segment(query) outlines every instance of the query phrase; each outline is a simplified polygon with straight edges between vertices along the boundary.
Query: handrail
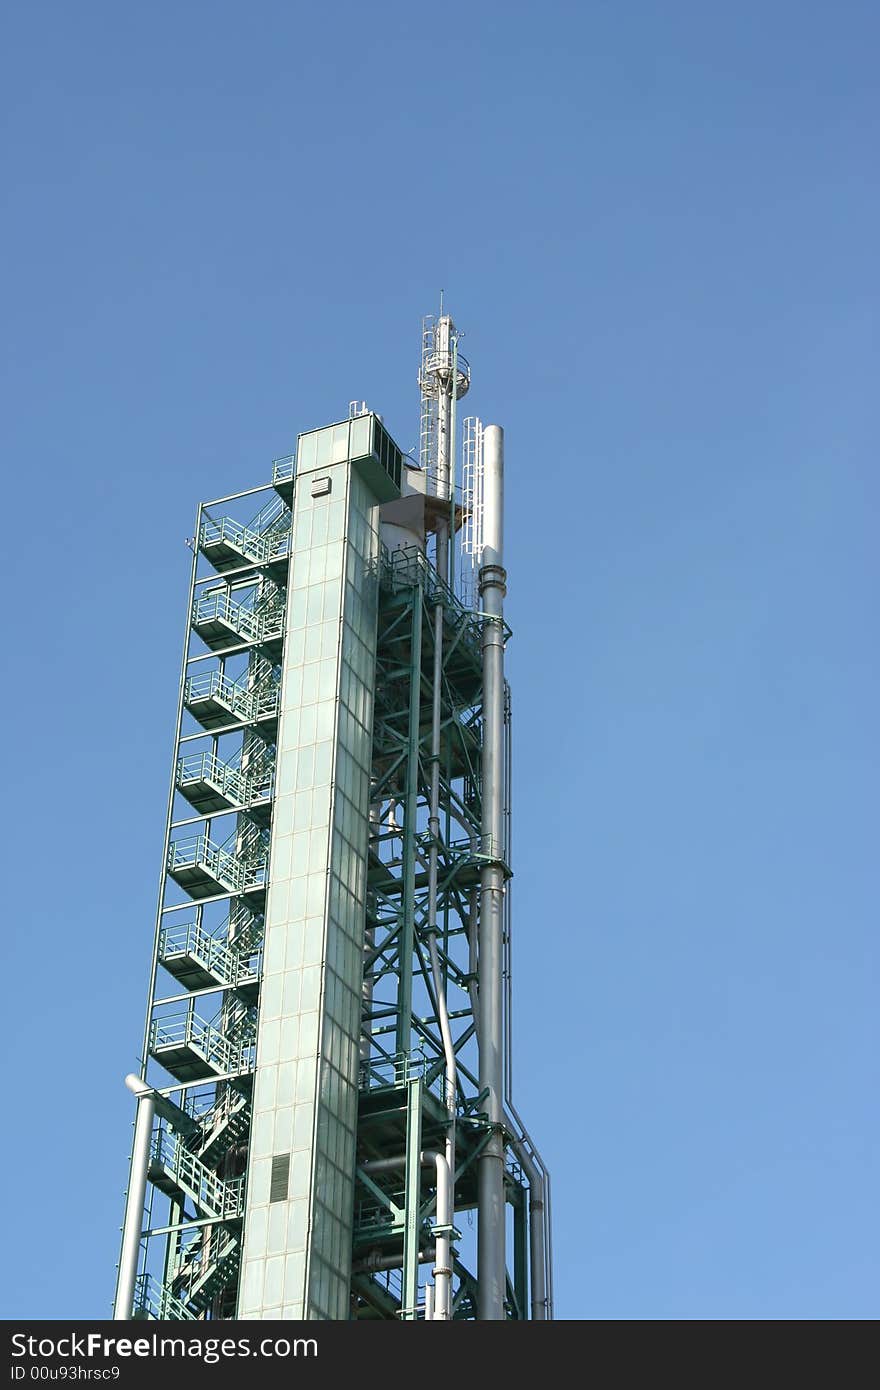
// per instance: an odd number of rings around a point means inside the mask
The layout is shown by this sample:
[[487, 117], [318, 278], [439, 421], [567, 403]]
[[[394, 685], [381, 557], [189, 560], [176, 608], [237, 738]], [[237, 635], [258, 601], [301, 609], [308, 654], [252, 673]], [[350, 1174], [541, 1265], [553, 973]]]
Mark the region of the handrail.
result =
[[227, 541], [258, 565], [281, 556], [288, 549], [290, 526], [290, 513], [282, 499], [277, 496], [266, 504], [247, 525], [227, 516], [216, 518], [209, 516], [202, 522], [199, 534], [199, 544], [202, 549]]
[[247, 721], [276, 713], [280, 698], [280, 684], [270, 672], [254, 685], [249, 687], [240, 681], [231, 680], [216, 668], [187, 678], [184, 690], [184, 703], [188, 706], [197, 700], [217, 699], [229, 707], [231, 711]]
[[194, 1010], [194, 1002], [186, 1010], [166, 1015], [153, 1019], [150, 1030], [150, 1049], [188, 1045], [194, 1045], [218, 1071], [232, 1073], [252, 1071], [255, 1052], [255, 1041], [247, 1037], [237, 1044], [232, 1044], [219, 1029], [203, 1020]]
[[157, 1320], [196, 1320], [195, 1316], [180, 1299], [176, 1298], [157, 1278], [148, 1272], [137, 1275], [134, 1307], [152, 1315]]
[[218, 845], [203, 833], [195, 836], [171, 841], [169, 845], [167, 864], [168, 872], [172, 874], [177, 870], [203, 865], [212, 875], [229, 886], [232, 892], [265, 885], [268, 869], [268, 854], [264, 853], [253, 859], [242, 858], [223, 846]]
[[231, 1264], [238, 1264], [240, 1256], [240, 1243], [228, 1228], [223, 1228], [226, 1237], [218, 1242], [218, 1248], [206, 1250], [203, 1236], [199, 1236], [182, 1258], [174, 1277], [175, 1282], [181, 1282], [181, 1294], [200, 1308], [205, 1308], [219, 1280], [223, 1282], [231, 1270]]
[[230, 517], [224, 517], [219, 520], [209, 518], [201, 523], [199, 542], [201, 549], [227, 541], [257, 563], [266, 558], [267, 544], [262, 536]]
[[199, 753], [189, 754], [178, 759], [176, 771], [176, 785], [182, 789], [187, 783], [200, 782], [212, 782], [239, 804], [243, 804], [248, 798], [246, 783], [239, 770], [229, 763], [223, 761], [212, 751], [204, 751]]
[[[416, 1077], [427, 1078], [430, 1059], [422, 1051], [416, 1051], [404, 1056], [388, 1058], [372, 1058], [361, 1062], [359, 1072], [359, 1089], [368, 1090], [378, 1087], [400, 1087]], [[439, 1078], [435, 1077], [426, 1088], [439, 1094]]]
[[262, 946], [242, 951], [237, 950], [218, 937], [209, 933], [196, 920], [161, 928], [159, 940], [159, 957], [163, 962], [175, 955], [188, 955], [199, 959], [223, 981], [234, 986], [257, 979], [260, 975]]
[[189, 1150], [181, 1146], [179, 1141], [160, 1124], [154, 1134], [151, 1158], [153, 1162], [162, 1166], [189, 1192], [196, 1204], [208, 1214], [223, 1220], [235, 1219], [243, 1213], [243, 1177], [223, 1180]]
[[293, 479], [295, 475], [295, 463], [296, 455], [293, 454], [273, 460], [273, 471], [272, 478], [273, 484], [284, 481], [289, 481]]
[[271, 796], [274, 779], [274, 763], [265, 756], [254, 760], [254, 766], [245, 773], [233, 764], [220, 759], [213, 751], [204, 751], [183, 756], [178, 759], [176, 771], [176, 784], [181, 791], [189, 783], [211, 782], [238, 804], [245, 805], [251, 801], [264, 800]]
[[279, 604], [265, 603], [257, 610], [234, 601], [226, 590], [204, 593], [195, 599], [192, 612], [192, 620], [194, 627], [214, 620], [223, 621], [247, 641], [261, 641], [280, 635], [283, 627], [283, 606]]

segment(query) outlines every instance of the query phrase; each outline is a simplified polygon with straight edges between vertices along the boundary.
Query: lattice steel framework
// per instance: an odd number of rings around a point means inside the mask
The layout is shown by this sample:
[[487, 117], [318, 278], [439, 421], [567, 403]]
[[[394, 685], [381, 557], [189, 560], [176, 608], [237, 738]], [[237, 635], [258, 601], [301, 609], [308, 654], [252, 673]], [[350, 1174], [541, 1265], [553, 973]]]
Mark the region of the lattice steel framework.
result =
[[[358, 1097], [355, 1168], [340, 1189], [351, 1203], [350, 1246], [339, 1257], [351, 1277], [349, 1315], [357, 1319], [430, 1317], [436, 1284], [448, 1278], [450, 1317], [476, 1318], [479, 1292], [470, 1215], [478, 1204], [477, 1166], [493, 1136], [479, 1082], [480, 888], [488, 865], [509, 882], [509, 691], [505, 703], [504, 831], [497, 841], [483, 832], [483, 652], [490, 623], [507, 639], [504, 621], [462, 605], [421, 548], [377, 549], [365, 572], [350, 566], [345, 582], [375, 594], [376, 634], [372, 692], [372, 760], [359, 855], [365, 879], [361, 1042], [352, 1070]], [[264, 969], [263, 954], [273, 826], [285, 757], [277, 748], [287, 634], [294, 465], [293, 457], [275, 461], [272, 484], [200, 507], [197, 521], [141, 1075], [138, 1126], [147, 1117], [149, 1186], [129, 1299], [123, 1257], [116, 1316], [181, 1320], [235, 1317], [242, 1305], [241, 1275], [255, 1157], [252, 1111]], [[510, 1100], [510, 897], [504, 893], [506, 1103], [502, 1137], [510, 1261], [502, 1309], [506, 1318], [551, 1317], [548, 1175]], [[373, 430], [373, 468], [400, 481], [400, 452], [371, 415], [357, 430]], [[441, 1222], [442, 1150], [454, 1132], [453, 1221]], [[267, 1202], [288, 1196], [290, 1153], [273, 1156]], [[311, 497], [319, 499], [329, 479], [311, 475]], [[455, 1086], [449, 1088], [448, 1043], [455, 1056]]]

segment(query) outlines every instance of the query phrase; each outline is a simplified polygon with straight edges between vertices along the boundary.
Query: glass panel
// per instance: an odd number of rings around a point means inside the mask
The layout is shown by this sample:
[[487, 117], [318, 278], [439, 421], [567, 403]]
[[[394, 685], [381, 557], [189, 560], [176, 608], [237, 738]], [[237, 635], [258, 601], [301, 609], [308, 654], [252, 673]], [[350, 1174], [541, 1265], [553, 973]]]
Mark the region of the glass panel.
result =
[[331, 429], [324, 429], [316, 433], [317, 442], [316, 465], [319, 468], [329, 465], [331, 461]]
[[315, 431], [300, 437], [297, 452], [297, 471], [306, 471], [314, 467], [316, 455], [316, 441], [317, 437]]
[[336, 463], [346, 461], [348, 454], [349, 422], [336, 425], [332, 429], [331, 462]]
[[351, 459], [362, 458], [370, 453], [370, 427], [371, 421], [369, 416], [363, 416], [354, 420], [351, 425], [350, 443], [349, 450]]

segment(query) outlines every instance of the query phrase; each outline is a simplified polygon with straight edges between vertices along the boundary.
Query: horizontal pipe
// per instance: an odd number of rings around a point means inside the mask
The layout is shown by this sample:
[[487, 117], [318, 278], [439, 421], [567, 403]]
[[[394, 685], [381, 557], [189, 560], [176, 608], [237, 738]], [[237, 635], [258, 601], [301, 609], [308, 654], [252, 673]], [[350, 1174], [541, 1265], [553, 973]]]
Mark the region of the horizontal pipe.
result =
[[[368, 1256], [352, 1265], [352, 1274], [377, 1272], [402, 1267], [402, 1257], [399, 1253], [395, 1255], [384, 1255]], [[435, 1259], [435, 1247], [431, 1246], [419, 1251], [419, 1263], [429, 1263]]]
[[[391, 1172], [404, 1169], [406, 1161], [404, 1154], [380, 1159], [368, 1160], [359, 1165], [363, 1172], [370, 1174]], [[438, 1155], [436, 1151], [426, 1150], [421, 1152], [420, 1157], [421, 1165], [426, 1167], [435, 1164]]]

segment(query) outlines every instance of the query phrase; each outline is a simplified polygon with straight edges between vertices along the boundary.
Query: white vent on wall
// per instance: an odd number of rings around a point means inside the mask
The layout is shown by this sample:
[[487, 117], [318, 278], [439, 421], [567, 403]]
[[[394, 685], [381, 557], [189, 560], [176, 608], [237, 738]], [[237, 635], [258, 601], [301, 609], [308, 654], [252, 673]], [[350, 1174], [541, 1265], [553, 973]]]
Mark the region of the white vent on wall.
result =
[[286, 1200], [288, 1195], [291, 1155], [289, 1153], [273, 1155], [271, 1165], [269, 1202], [272, 1203]]

